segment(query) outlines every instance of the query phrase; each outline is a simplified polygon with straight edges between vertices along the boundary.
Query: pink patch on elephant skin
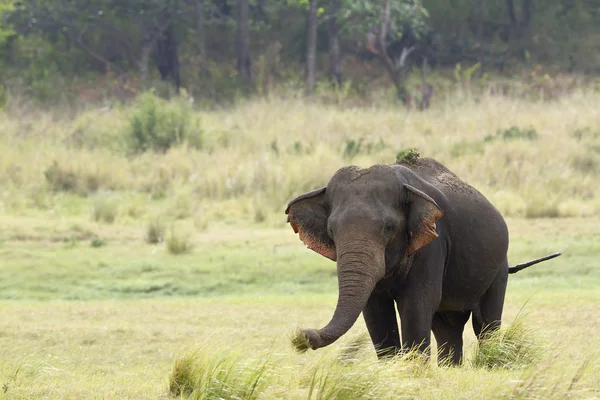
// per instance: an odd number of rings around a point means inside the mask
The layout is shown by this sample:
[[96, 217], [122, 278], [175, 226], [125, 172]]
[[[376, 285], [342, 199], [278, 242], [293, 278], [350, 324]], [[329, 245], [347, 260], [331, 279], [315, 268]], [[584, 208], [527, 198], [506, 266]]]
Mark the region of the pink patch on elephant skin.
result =
[[310, 233], [302, 229], [298, 231], [300, 238], [308, 248], [316, 252], [321, 255], [330, 259], [334, 261], [336, 260], [336, 251], [335, 247], [322, 242], [317, 236]]

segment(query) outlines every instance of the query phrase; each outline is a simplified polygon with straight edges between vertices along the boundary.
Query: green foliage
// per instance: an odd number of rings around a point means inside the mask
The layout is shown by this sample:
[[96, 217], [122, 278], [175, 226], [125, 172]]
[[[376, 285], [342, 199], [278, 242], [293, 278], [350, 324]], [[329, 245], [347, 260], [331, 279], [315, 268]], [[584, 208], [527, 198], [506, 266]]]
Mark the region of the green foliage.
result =
[[203, 400], [234, 399], [254, 400], [259, 398], [266, 388], [268, 382], [265, 376], [269, 367], [268, 360], [249, 360], [242, 357], [239, 351], [217, 349], [208, 341], [201, 345], [194, 345], [182, 351], [175, 360], [169, 378], [169, 391], [172, 396], [181, 396], [188, 399]]
[[402, 150], [401, 150], [397, 153], [396, 158], [396, 163], [398, 164], [402, 163], [406, 163], [410, 164], [415, 162], [420, 156], [420, 151], [416, 148], [407, 148]]
[[93, 238], [90, 243], [91, 247], [96, 248], [102, 247], [106, 245], [106, 241], [100, 238]]
[[477, 368], [498, 369], [511, 369], [527, 367], [538, 361], [547, 350], [542, 339], [536, 334], [535, 330], [527, 326], [523, 317], [517, 316], [514, 322], [506, 329], [493, 332], [487, 335], [477, 349], [472, 361], [472, 365]]
[[[501, 137], [505, 141], [517, 139], [533, 140], [537, 140], [538, 136], [537, 131], [533, 128], [526, 128], [522, 129], [513, 125], [512, 127], [503, 130], [499, 129], [496, 134], [496, 137]], [[484, 139], [489, 142], [495, 138], [489, 136]]]
[[386, 143], [380, 138], [377, 142], [372, 139], [367, 139], [360, 137], [359, 139], [355, 139], [351, 138], [345, 140], [342, 153], [344, 158], [351, 159], [361, 154], [372, 154], [380, 152], [386, 148]]
[[139, 153], [151, 150], [158, 152], [164, 152], [175, 146], [185, 144], [194, 148], [201, 148], [203, 144], [203, 138], [198, 119], [192, 113], [192, 106], [184, 99], [178, 99], [174, 101], [167, 101], [159, 98], [151, 92], [146, 92], [139, 97], [131, 113], [127, 134], [129, 141], [129, 147], [132, 152]]
[[[400, 39], [407, 28], [413, 32], [416, 37], [420, 37], [428, 31], [429, 27], [427, 23], [428, 12], [424, 7], [420, 0], [390, 1], [390, 23], [388, 28], [390, 32], [387, 38], [391, 41]], [[343, 18], [353, 22], [347, 28], [363, 34], [381, 25], [381, 20], [383, 5], [383, 1], [342, 0], [343, 4], [341, 14]]]

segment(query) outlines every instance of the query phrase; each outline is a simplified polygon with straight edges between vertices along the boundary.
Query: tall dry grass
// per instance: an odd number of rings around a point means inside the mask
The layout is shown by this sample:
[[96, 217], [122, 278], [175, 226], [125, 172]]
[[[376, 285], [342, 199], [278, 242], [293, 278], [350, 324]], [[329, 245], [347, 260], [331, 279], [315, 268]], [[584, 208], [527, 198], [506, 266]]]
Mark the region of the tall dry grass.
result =
[[[193, 217], [197, 213], [210, 220], [232, 216], [263, 222], [268, 216], [282, 211], [286, 202], [294, 196], [325, 184], [337, 169], [348, 164], [367, 166], [377, 163], [393, 163], [398, 150], [416, 146], [423, 156], [436, 158], [489, 197], [506, 216], [534, 217], [586, 216], [600, 213], [600, 190], [597, 184], [600, 173], [600, 94], [579, 90], [567, 97], [550, 102], [535, 102], [503, 97], [485, 96], [476, 101], [465, 97], [438, 104], [424, 112], [410, 112], [393, 105], [374, 108], [351, 108], [287, 99], [255, 99], [227, 109], [193, 111], [194, 125], [202, 131], [202, 142], [192, 147], [180, 145], [163, 152], [146, 152], [135, 155], [126, 147], [131, 118], [137, 106], [87, 111], [74, 118], [63, 118], [41, 112], [23, 116], [0, 114], [0, 185], [5, 189], [0, 199], [0, 208], [7, 212], [28, 208], [48, 209], [55, 205], [57, 196], [93, 197], [97, 191], [113, 191], [142, 196], [148, 200], [165, 201], [172, 214]], [[182, 204], [195, 204], [191, 209], [176, 210]]]

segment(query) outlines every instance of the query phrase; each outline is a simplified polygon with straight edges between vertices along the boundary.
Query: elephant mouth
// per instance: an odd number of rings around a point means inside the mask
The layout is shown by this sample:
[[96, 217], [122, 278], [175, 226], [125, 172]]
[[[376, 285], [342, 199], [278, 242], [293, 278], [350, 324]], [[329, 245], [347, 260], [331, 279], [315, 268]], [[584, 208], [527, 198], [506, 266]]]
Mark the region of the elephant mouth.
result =
[[414, 253], [409, 255], [407, 254], [402, 258], [397, 266], [393, 267], [388, 271], [387, 270], [382, 279], [387, 279], [395, 276], [397, 277], [406, 278], [412, 266], [414, 259]]

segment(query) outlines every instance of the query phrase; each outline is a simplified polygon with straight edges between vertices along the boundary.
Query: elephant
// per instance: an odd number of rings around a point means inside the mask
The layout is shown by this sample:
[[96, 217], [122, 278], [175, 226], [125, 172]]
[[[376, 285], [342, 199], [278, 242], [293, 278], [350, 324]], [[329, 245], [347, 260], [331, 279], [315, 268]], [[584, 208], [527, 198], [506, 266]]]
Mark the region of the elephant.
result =
[[[337, 305], [329, 323], [321, 329], [304, 329], [300, 331], [307, 346], [315, 350], [333, 343], [352, 327], [362, 312], [371, 339], [380, 360], [415, 348], [429, 359], [430, 337], [432, 331], [438, 344], [438, 360], [454, 365], [462, 363], [464, 327], [471, 315], [474, 332], [481, 341], [486, 333], [500, 328], [508, 275], [541, 261], [556, 257], [559, 253], [509, 268], [507, 257], [509, 238], [507, 226], [499, 211], [479, 192], [434, 159], [418, 157], [414, 159], [401, 160], [392, 165], [374, 165], [365, 169], [354, 166], [343, 167], [336, 172], [325, 187], [301, 195], [291, 201], [285, 211], [288, 222], [308, 248], [337, 263], [338, 287], [339, 291]], [[401, 319], [401, 341], [395, 306]]]

